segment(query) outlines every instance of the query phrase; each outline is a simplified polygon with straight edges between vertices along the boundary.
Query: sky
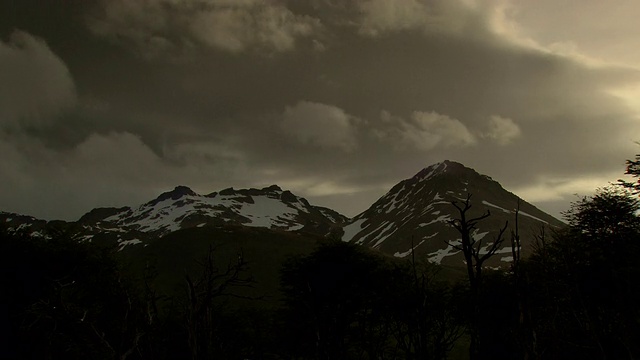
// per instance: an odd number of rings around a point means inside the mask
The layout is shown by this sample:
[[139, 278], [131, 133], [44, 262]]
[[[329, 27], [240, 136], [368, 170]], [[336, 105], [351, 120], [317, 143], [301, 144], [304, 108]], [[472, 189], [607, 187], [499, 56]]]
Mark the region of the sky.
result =
[[32, 215], [39, 218], [74, 220], [95, 207], [138, 205], [182, 184], [203, 195], [226, 188], [261, 188], [273, 184], [351, 217], [365, 210], [395, 184], [444, 159], [457, 161], [500, 182], [505, 188], [557, 217], [572, 201], [624, 176], [625, 162], [640, 151], [640, 21], [640, 2], [633, 0], [393, 0], [1, 0], [0, 11], [0, 210]]

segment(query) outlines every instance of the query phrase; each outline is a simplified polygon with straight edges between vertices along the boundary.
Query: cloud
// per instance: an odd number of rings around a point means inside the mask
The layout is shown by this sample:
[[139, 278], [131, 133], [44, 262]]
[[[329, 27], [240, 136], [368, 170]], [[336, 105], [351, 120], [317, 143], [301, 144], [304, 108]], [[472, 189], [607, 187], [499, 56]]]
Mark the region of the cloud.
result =
[[361, 14], [359, 30], [362, 35], [377, 36], [385, 33], [405, 30], [420, 29], [430, 33], [458, 33], [463, 30], [469, 25], [474, 14], [469, 5], [464, 2], [455, 0], [437, 0], [433, 1], [415, 0], [365, 0], [357, 3]]
[[163, 181], [175, 178], [171, 169], [136, 136], [130, 133], [93, 134], [73, 148], [65, 150], [52, 149], [36, 139], [22, 135], [9, 137], [5, 135], [0, 144], [4, 159], [11, 165], [0, 168], [0, 182], [6, 185], [0, 189], [0, 202], [11, 206], [5, 210], [24, 213], [48, 219], [56, 218], [76, 219], [85, 212], [96, 206], [116, 206], [129, 205], [148, 200], [161, 186]]
[[489, 119], [486, 131], [480, 135], [483, 137], [490, 139], [501, 145], [507, 145], [517, 138], [521, 136], [522, 133], [520, 128], [512, 119], [503, 117], [496, 115], [492, 115]]
[[73, 107], [77, 102], [75, 86], [68, 69], [62, 60], [50, 50], [46, 43], [42, 40], [22, 31], [14, 31], [6, 43], [0, 41], [0, 127], [8, 128], [31, 127], [39, 128], [50, 124], [61, 111]]
[[584, 196], [588, 196], [594, 194], [597, 189], [601, 189], [616, 183], [621, 176], [622, 171], [614, 170], [615, 171], [596, 173], [585, 173], [578, 176], [562, 176], [551, 174], [535, 175], [530, 183], [512, 187], [510, 190], [529, 202], [537, 204], [544, 207], [545, 211], [559, 218], [563, 218], [562, 213], [570, 208], [570, 203], [574, 202]]
[[178, 185], [186, 185], [201, 193], [207, 193], [231, 186], [237, 187], [266, 186], [274, 183], [273, 179], [265, 180], [269, 175], [261, 176], [269, 168], [263, 164], [248, 166], [242, 148], [236, 148], [234, 143], [216, 140], [182, 141], [165, 145], [161, 154], [155, 151], [137, 134], [125, 131], [114, 131], [105, 133], [92, 133], [75, 146], [65, 149], [54, 149], [39, 140], [24, 134], [13, 136], [0, 133], [0, 152], [3, 156], [3, 164], [0, 168], [0, 203], [4, 205], [0, 210], [26, 214], [49, 220], [53, 219], [76, 220], [82, 215], [95, 207], [115, 206], [137, 206]]
[[235, 1], [219, 0], [199, 0], [187, 2], [172, 0], [151, 0], [143, 2], [123, 0], [103, 1], [103, 12], [89, 18], [89, 27], [96, 34], [117, 41], [124, 39], [133, 44], [136, 50], [147, 58], [192, 48], [199, 44], [220, 50], [235, 53], [258, 49], [270, 52], [285, 52], [293, 49], [297, 39], [309, 37], [321, 28], [319, 20], [309, 16], [295, 14], [282, 4], [252, 0]]
[[425, 14], [428, 13], [425, 5], [417, 0], [399, 0], [395, 1], [373, 0], [360, 2], [360, 7], [363, 14], [362, 24], [360, 29], [362, 33], [370, 35], [378, 35], [380, 32], [407, 29], [423, 25], [426, 21]]
[[[360, 0], [356, 1], [236, 0], [104, 0], [61, 8], [52, 3], [49, 18], [31, 17], [38, 0], [14, 1], [7, 28], [18, 26], [41, 37], [72, 68], [81, 103], [87, 98], [108, 106], [61, 113], [60, 102], [43, 102], [43, 116], [33, 124], [54, 124], [29, 131], [30, 140], [1, 139], [5, 192], [0, 201], [9, 210], [28, 202], [31, 207], [23, 212], [37, 214], [43, 206], [51, 210], [74, 195], [72, 207], [85, 209], [106, 204], [134, 205], [178, 184], [201, 184], [202, 193], [230, 186], [241, 187], [291, 183], [291, 191], [304, 196], [306, 190], [337, 210], [365, 208], [401, 179], [410, 177], [423, 167], [443, 159], [455, 159], [502, 182], [512, 190], [531, 185], [534, 176], [543, 173], [560, 178], [579, 178], [604, 169], [624, 171], [624, 159], [638, 151], [632, 141], [640, 139], [638, 73], [636, 69], [592, 66], [568, 53], [580, 52], [591, 57], [607, 45], [606, 63], [614, 63], [614, 54], [627, 53], [626, 65], [635, 59], [632, 32], [606, 32], [614, 18], [598, 23], [608, 5], [558, 6], [555, 1], [517, 2], [506, 0]], [[20, 67], [29, 63], [21, 59], [34, 55], [3, 38], [2, 51], [21, 54]], [[14, 108], [14, 93], [5, 87], [0, 114]], [[167, 65], [162, 56], [187, 52], [189, 61]], [[33, 95], [58, 82], [37, 80]], [[560, 184], [552, 183], [531, 196], [538, 199]], [[361, 188], [358, 200], [337, 195]], [[144, 62], [125, 53], [131, 49], [148, 58]], [[17, 112], [21, 115], [39, 107], [28, 105]], [[78, 22], [89, 19], [89, 28], [78, 27]], [[283, 53], [287, 56], [243, 56]], [[46, 92], [58, 96], [71, 91]], [[497, 144], [518, 144], [507, 149]], [[565, 26], [579, 20], [580, 27]], [[38, 72], [25, 70], [25, 78]], [[638, 22], [627, 22], [635, 30]], [[47, 49], [37, 42], [33, 48]], [[106, 43], [103, 37], [121, 46]]]
[[100, 179], [110, 178], [114, 180], [130, 178], [153, 182], [151, 180], [158, 174], [154, 171], [161, 166], [161, 159], [137, 136], [128, 132], [113, 132], [106, 134], [92, 134], [73, 149], [68, 161], [71, 167], [80, 168]]
[[632, 0], [624, 0], [617, 2], [615, 6], [596, 1], [579, 2], [569, 1], [560, 4], [552, 0], [540, 0], [535, 2], [515, 1], [503, 1], [496, 9], [491, 23], [500, 34], [516, 42], [592, 65], [615, 64], [623, 64], [635, 67], [640, 59], [640, 51], [629, 44], [634, 44], [640, 33], [640, 29], [637, 25], [637, 13], [640, 9], [640, 4]]
[[547, 202], [579, 196], [587, 195], [592, 193], [597, 189], [615, 181], [616, 177], [621, 177], [616, 172], [604, 175], [600, 174], [585, 175], [578, 177], [571, 177], [565, 178], [553, 176], [540, 176], [532, 183], [525, 186], [514, 187], [514, 191], [529, 201], [536, 202]]
[[296, 105], [286, 107], [280, 127], [285, 134], [299, 142], [310, 144], [326, 148], [337, 148], [346, 151], [354, 150], [357, 146], [356, 133], [356, 124], [359, 120], [345, 112], [344, 110], [334, 106], [306, 101], [300, 101]]
[[476, 144], [476, 138], [459, 120], [434, 112], [414, 111], [408, 120], [392, 115], [386, 111], [381, 112], [381, 118], [383, 122], [384, 129], [374, 129], [374, 135], [380, 139], [392, 143], [395, 148], [411, 148], [424, 151], [428, 151], [438, 147], [446, 148], [453, 147], [464, 147]]
[[320, 26], [319, 21], [311, 17], [296, 15], [284, 6], [267, 5], [261, 2], [246, 2], [242, 5], [226, 6], [215, 6], [208, 10], [197, 13], [193, 18], [191, 29], [196, 38], [210, 46], [232, 52], [241, 52], [250, 47], [261, 47], [280, 52], [294, 49], [296, 39], [311, 36]]

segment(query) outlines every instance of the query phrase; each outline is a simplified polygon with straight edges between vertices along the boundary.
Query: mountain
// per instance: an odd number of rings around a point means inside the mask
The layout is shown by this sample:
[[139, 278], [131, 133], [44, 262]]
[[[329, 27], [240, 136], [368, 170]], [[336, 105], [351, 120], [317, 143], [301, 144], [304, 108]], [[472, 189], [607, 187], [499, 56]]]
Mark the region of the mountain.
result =
[[[457, 266], [462, 265], [462, 255], [452, 246], [460, 242], [460, 235], [447, 222], [460, 216], [451, 202], [463, 203], [470, 193], [472, 206], [467, 215], [471, 217], [479, 216], [489, 211], [492, 215], [480, 222], [474, 236], [476, 240], [482, 240], [485, 247], [492, 242], [499, 230], [508, 221], [512, 230], [515, 219], [515, 209], [519, 202], [520, 209], [518, 221], [525, 256], [532, 250], [533, 234], [543, 227], [562, 227], [563, 223], [504, 189], [499, 183], [459, 163], [444, 161], [425, 168], [412, 177], [400, 182], [365, 211], [350, 219], [330, 209], [312, 205], [305, 199], [274, 185], [261, 189], [227, 189], [201, 196], [186, 186], [179, 186], [138, 207], [95, 208], [74, 222], [53, 221], [48, 222], [28, 216], [0, 212], [0, 224], [10, 231], [20, 231], [43, 237], [52, 230], [63, 230], [78, 240], [117, 245], [119, 250], [140, 245], [146, 246], [151, 242], [180, 230], [207, 227], [227, 228], [237, 231], [241, 228], [255, 228], [325, 237], [342, 237], [343, 241], [354, 242], [400, 258], [411, 256], [412, 244], [415, 254], [437, 264]], [[510, 243], [507, 238], [499, 252], [487, 265], [495, 267], [507, 264], [511, 259]]]
[[0, 228], [3, 228], [11, 232], [15, 232], [26, 233], [38, 237], [44, 236], [48, 230], [48, 222], [31, 216], [17, 214], [0, 211]]
[[[482, 240], [485, 250], [508, 220], [511, 230], [515, 221], [515, 209], [519, 204], [520, 208], [518, 221], [523, 247], [523, 256], [531, 252], [533, 243], [533, 233], [539, 230], [541, 226], [552, 227], [562, 227], [563, 223], [504, 189], [499, 183], [459, 163], [448, 161], [444, 161], [430, 166], [420, 171], [416, 175], [397, 184], [368, 209], [351, 219], [343, 228], [342, 240], [364, 245], [401, 258], [411, 256], [412, 244], [416, 255], [421, 257], [425, 256], [433, 263], [460, 266], [463, 260], [459, 251], [451, 245], [460, 245], [460, 235], [448, 222], [459, 217], [458, 211], [450, 202], [464, 203], [470, 193], [472, 207], [467, 214], [468, 217], [477, 217], [488, 211], [492, 214], [479, 223], [474, 235], [475, 240]], [[506, 241], [491, 262], [486, 262], [488, 266], [499, 266], [511, 261], [511, 252], [508, 229]]]
[[[307, 233], [324, 236], [328, 235], [348, 219], [332, 209], [311, 205], [307, 200], [273, 185], [262, 189], [247, 189], [235, 190], [231, 188], [201, 196], [186, 186], [179, 186], [138, 207], [106, 208], [95, 208], [75, 222], [56, 222], [57, 228], [63, 228], [75, 238], [81, 241], [117, 242], [121, 250], [126, 246], [142, 244], [182, 229], [208, 226], [231, 227], [235, 226], [258, 227], [281, 231]], [[10, 231], [22, 231], [42, 236], [52, 225], [45, 221], [26, 216], [0, 212], [0, 221]]]

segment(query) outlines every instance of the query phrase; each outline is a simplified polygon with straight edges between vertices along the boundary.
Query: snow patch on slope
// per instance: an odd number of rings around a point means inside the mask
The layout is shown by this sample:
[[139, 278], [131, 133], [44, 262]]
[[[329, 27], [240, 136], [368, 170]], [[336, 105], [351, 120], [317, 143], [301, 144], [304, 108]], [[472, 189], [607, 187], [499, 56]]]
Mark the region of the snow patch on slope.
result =
[[422, 227], [430, 225], [438, 222], [445, 223], [452, 219], [451, 218], [449, 215], [441, 215], [437, 217], [437, 218], [426, 223], [422, 223], [418, 226]]
[[252, 221], [243, 225], [257, 227], [266, 227], [268, 228], [282, 226], [287, 226], [287, 220], [294, 220], [297, 213], [296, 209], [290, 207], [278, 200], [266, 197], [253, 197], [254, 204], [242, 204], [239, 214], [248, 218]]
[[461, 239], [458, 239], [448, 244], [447, 248], [437, 250], [437, 251], [427, 254], [428, 261], [437, 264], [441, 264], [442, 260], [446, 257], [455, 255], [461, 251], [456, 249], [455, 250], [454, 246], [461, 246]]
[[112, 221], [122, 225], [134, 226], [137, 230], [146, 232], [150, 231], [163, 230], [169, 232], [180, 230], [180, 220], [190, 213], [198, 212], [211, 217], [218, 215], [222, 212], [201, 205], [208, 205], [213, 206], [213, 199], [200, 196], [185, 196], [177, 200], [167, 199], [158, 202], [151, 206], [147, 204], [141, 206], [132, 212], [126, 212], [114, 215], [105, 219], [107, 221]]
[[[395, 252], [393, 256], [395, 257], [402, 258], [403, 258], [409, 255], [418, 247], [423, 244], [426, 240], [427, 239], [424, 239], [421, 241], [416, 245], [408, 250], [404, 252]], [[432, 235], [435, 236], [435, 235], [436, 234]]]
[[363, 230], [362, 226], [367, 219], [361, 218], [363, 219], [359, 219], [348, 225], [343, 228], [344, 233], [342, 237], [342, 241], [346, 242], [350, 242], [361, 230]]
[[428, 236], [425, 236], [419, 243], [408, 250], [404, 252], [398, 252], [394, 253], [393, 257], [403, 258], [411, 254], [414, 250], [425, 242], [425, 241], [438, 235], [438, 232]]

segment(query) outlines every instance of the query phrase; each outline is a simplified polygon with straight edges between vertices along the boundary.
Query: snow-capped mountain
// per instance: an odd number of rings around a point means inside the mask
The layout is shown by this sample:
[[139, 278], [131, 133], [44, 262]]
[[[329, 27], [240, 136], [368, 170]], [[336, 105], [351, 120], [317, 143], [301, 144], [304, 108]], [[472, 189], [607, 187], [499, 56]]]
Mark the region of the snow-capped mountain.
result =
[[[531, 249], [533, 235], [541, 226], [554, 227], [563, 226], [561, 222], [507, 191], [496, 181], [456, 162], [446, 161], [427, 167], [411, 178], [401, 181], [365, 211], [350, 220], [332, 209], [312, 205], [305, 199], [274, 185], [261, 189], [228, 189], [201, 196], [186, 186], [179, 186], [140, 206], [116, 208], [95, 208], [75, 222], [52, 221], [48, 222], [28, 216], [0, 212], [0, 227], [43, 237], [53, 229], [61, 229], [80, 241], [117, 244], [120, 250], [132, 245], [144, 244], [178, 230], [205, 226], [228, 227], [257, 227], [280, 231], [315, 234], [321, 236], [342, 236], [342, 240], [364, 245], [401, 258], [409, 256], [413, 247], [416, 254], [435, 263], [460, 266], [462, 258], [454, 246], [461, 237], [448, 221], [458, 218], [459, 214], [451, 202], [463, 203], [470, 193], [472, 206], [467, 215], [474, 218], [490, 211], [492, 215], [480, 222], [474, 237], [487, 247], [508, 220], [512, 228], [515, 221], [515, 208], [520, 202], [519, 227], [525, 256]], [[488, 266], [504, 265], [512, 259], [508, 238]]]
[[[238, 226], [261, 227], [273, 230], [292, 231], [322, 235], [327, 235], [334, 229], [346, 221], [346, 217], [330, 209], [312, 205], [306, 200], [274, 185], [263, 189], [247, 189], [235, 190], [231, 188], [205, 195], [201, 195], [184, 186], [178, 186], [173, 190], [162, 194], [155, 199], [137, 207], [109, 208], [97, 208], [84, 215], [77, 222], [65, 224], [68, 231], [80, 241], [109, 239], [117, 241], [121, 249], [129, 245], [141, 244], [150, 239], [158, 238], [181, 229], [206, 226]], [[47, 222], [33, 218], [7, 213], [0, 213], [0, 219], [10, 231], [43, 231]]]
[[[427, 257], [431, 263], [460, 265], [462, 258], [453, 246], [460, 242], [460, 234], [447, 222], [460, 216], [451, 202], [463, 203], [470, 193], [472, 207], [466, 216], [477, 217], [490, 210], [491, 215], [478, 224], [478, 229], [474, 235], [477, 240], [483, 239], [484, 248], [491, 243], [507, 220], [512, 226], [515, 221], [515, 209], [518, 205], [519, 198], [506, 190], [496, 181], [456, 162], [446, 161], [427, 167], [411, 178], [403, 181], [396, 185], [369, 208], [345, 224], [342, 239], [374, 248], [401, 258], [411, 255], [412, 244], [416, 254]], [[523, 245], [523, 255], [531, 250], [533, 233], [543, 226], [559, 227], [563, 224], [558, 220], [520, 199], [519, 228]], [[497, 266], [502, 262], [511, 262], [511, 249], [508, 237], [501, 248], [488, 265]]]

